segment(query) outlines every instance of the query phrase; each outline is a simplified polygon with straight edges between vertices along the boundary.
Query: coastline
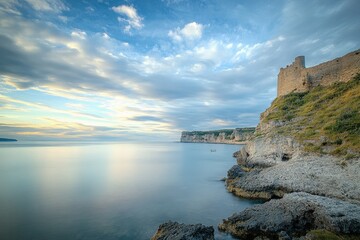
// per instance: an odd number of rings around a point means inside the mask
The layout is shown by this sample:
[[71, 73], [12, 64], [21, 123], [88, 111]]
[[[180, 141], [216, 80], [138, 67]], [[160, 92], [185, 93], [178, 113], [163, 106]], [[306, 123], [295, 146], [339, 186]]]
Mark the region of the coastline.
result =
[[208, 144], [220, 144], [235, 145], [245, 145], [249, 142], [246, 141], [240, 142], [198, 142], [182, 141], [177, 142], [180, 143], [193, 143]]
[[[316, 85], [306, 85], [312, 81], [304, 81], [295, 73], [293, 81], [307, 87], [305, 89], [286, 84], [293, 74], [278, 74], [278, 96], [267, 110], [260, 115], [260, 121], [254, 133], [240, 150], [234, 153], [238, 163], [227, 172], [226, 185], [227, 190], [240, 198], [265, 200], [265, 203], [252, 206], [225, 219], [218, 225], [218, 229], [240, 239], [283, 240], [349, 239], [354, 240], [360, 239], [360, 146], [359, 137], [360, 131], [359, 111], [360, 75], [356, 67], [360, 60], [359, 50], [330, 62], [336, 64], [350, 56], [352, 60], [348, 61], [351, 74], [340, 73], [346, 77], [342, 80], [330, 67], [320, 73], [327, 73], [334, 77], [321, 79]], [[306, 71], [299, 56], [293, 65], [281, 70], [291, 72]], [[310, 69], [323, 69], [320, 65]], [[305, 80], [309, 80], [309, 76], [305, 74]]]
[[[360, 167], [360, 159], [355, 159], [346, 162], [346, 165], [342, 164], [341, 158], [327, 155], [321, 156], [302, 151], [301, 145], [289, 137], [285, 138], [279, 136], [268, 138], [259, 138], [255, 139], [233, 155], [237, 157], [237, 165], [233, 166], [228, 172], [226, 183], [228, 191], [239, 197], [245, 198], [266, 200], [267, 202], [249, 208], [226, 219], [218, 226], [220, 231], [227, 232], [238, 238], [251, 239], [260, 236], [264, 239], [313, 239], [322, 239], [318, 235], [325, 234], [327, 239], [360, 239], [360, 191], [359, 187], [360, 177], [359, 171]], [[284, 159], [284, 152], [290, 155], [290, 159]]]
[[[257, 204], [242, 211], [235, 213], [218, 225], [218, 230], [231, 234], [234, 238], [247, 239], [253, 239], [257, 238], [265, 240], [280, 239], [300, 240], [307, 239], [349, 239], [353, 240], [360, 239], [360, 191], [357, 187], [360, 179], [357, 169], [360, 169], [360, 161], [354, 160], [346, 166], [341, 165], [338, 158], [332, 157], [329, 161], [329, 156], [319, 156], [303, 152], [298, 144], [292, 139], [279, 137], [274, 139], [266, 138], [259, 138], [249, 142], [233, 155], [238, 162], [228, 172], [226, 180], [226, 187], [228, 191], [241, 198], [250, 199], [261, 199], [266, 201], [261, 204]], [[214, 239], [212, 233], [212, 226], [208, 227], [201, 225], [186, 225], [172, 222], [160, 226], [152, 239], [160, 239], [164, 236], [168, 236], [176, 232], [177, 236], [192, 236], [197, 233], [204, 234], [197, 238], [188, 237], [183, 239]], [[291, 159], [284, 160], [283, 151], [291, 152]], [[278, 146], [283, 146], [279, 150]], [[347, 185], [347, 190], [343, 188]], [[292, 171], [287, 170], [290, 167]]]

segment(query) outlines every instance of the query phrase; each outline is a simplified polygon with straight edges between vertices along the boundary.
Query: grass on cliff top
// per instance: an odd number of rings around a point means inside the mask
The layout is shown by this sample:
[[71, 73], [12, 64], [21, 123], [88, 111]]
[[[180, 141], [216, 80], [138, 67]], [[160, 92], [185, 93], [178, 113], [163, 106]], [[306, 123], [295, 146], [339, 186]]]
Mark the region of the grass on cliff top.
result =
[[279, 97], [274, 100], [269, 110], [269, 114], [264, 118], [265, 122], [274, 121], [286, 122], [290, 123], [277, 128], [277, 133], [289, 134], [305, 145], [305, 150], [313, 152], [324, 153], [329, 153], [335, 155], [343, 155], [349, 158], [360, 156], [360, 74], [357, 74], [352, 80], [346, 83], [339, 82], [327, 87], [319, 86], [308, 92], [302, 93], [291, 93], [287, 95]]

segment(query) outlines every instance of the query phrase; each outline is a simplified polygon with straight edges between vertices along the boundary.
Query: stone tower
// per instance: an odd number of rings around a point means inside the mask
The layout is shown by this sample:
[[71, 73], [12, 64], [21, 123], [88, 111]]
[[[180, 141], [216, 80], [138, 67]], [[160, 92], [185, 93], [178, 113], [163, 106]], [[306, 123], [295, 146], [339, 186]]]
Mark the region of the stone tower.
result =
[[278, 96], [285, 95], [289, 93], [294, 91], [297, 92], [306, 91], [310, 88], [309, 87], [308, 77], [305, 71], [305, 57], [303, 56], [298, 56], [293, 63], [285, 68], [281, 68], [279, 73], [278, 76]]

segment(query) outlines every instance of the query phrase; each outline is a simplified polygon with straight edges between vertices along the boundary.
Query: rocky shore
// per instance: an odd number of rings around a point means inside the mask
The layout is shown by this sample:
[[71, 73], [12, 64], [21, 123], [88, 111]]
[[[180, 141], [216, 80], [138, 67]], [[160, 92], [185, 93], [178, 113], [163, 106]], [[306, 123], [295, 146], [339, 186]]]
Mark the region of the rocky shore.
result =
[[[226, 180], [226, 186], [229, 191], [240, 197], [267, 200], [264, 204], [255, 205], [231, 216], [218, 225], [218, 230], [232, 234], [234, 238], [245, 239], [271, 240], [276, 239], [288, 240], [295, 239], [303, 240], [312, 239], [349, 239], [353, 240], [360, 239], [360, 158], [345, 159], [342, 157], [325, 154], [318, 154], [304, 151], [304, 146], [291, 137], [272, 133], [271, 127], [264, 127], [261, 123], [258, 127], [258, 133], [265, 130], [266, 134], [261, 134], [257, 136], [239, 151], [234, 154], [238, 162], [228, 172]], [[193, 238], [194, 225], [177, 225], [172, 224], [160, 226], [157, 235], [164, 236], [173, 236], [169, 238], [153, 238], [157, 239], [174, 239], [174, 232], [184, 237], [178, 239], [213, 239], [212, 235], [207, 236], [208, 238]]]
[[224, 220], [218, 227], [220, 231], [228, 232], [234, 237], [242, 239], [272, 240], [311, 239], [360, 239], [360, 120], [359, 116], [360, 92], [360, 73], [350, 79], [344, 79], [340, 82], [327, 83], [325, 78], [321, 87], [316, 85], [308, 87], [307, 92], [302, 92], [298, 89], [292, 89], [288, 95], [280, 96], [274, 100], [272, 104], [260, 117], [260, 122], [251, 138], [243, 148], [234, 154], [238, 163], [227, 172], [226, 185], [228, 191], [240, 197], [266, 200], [264, 204], [255, 205], [235, 214]]
[[[360, 159], [353, 159], [345, 162], [340, 158], [334, 156], [324, 155], [323, 156], [302, 152], [300, 146], [289, 138], [277, 139], [268, 139], [260, 138], [250, 143], [238, 152], [234, 154], [237, 158], [238, 163], [228, 171], [228, 177], [226, 181], [228, 190], [238, 196], [249, 198], [261, 198], [269, 201], [263, 204], [251, 207], [240, 213], [237, 213], [225, 220], [219, 225], [219, 229], [230, 233], [234, 236], [243, 239], [254, 239], [258, 237], [265, 239], [298, 239], [302, 237], [308, 239], [322, 239], [315, 236], [319, 233], [313, 230], [326, 230], [327, 237], [337, 237], [331, 239], [360, 239]], [[280, 141], [284, 144], [277, 145]], [[262, 147], [266, 143], [266, 147]]]
[[256, 205], [232, 216], [219, 225], [219, 229], [223, 231], [230, 232], [232, 235], [241, 239], [253, 239], [257, 238], [266, 239], [296, 239], [309, 237], [313, 233], [310, 230], [318, 229], [327, 230], [328, 236], [336, 237], [336, 234], [340, 234], [347, 239], [360, 234], [360, 223], [359, 219], [360, 213], [360, 205], [353, 204], [340, 200], [300, 192], [287, 194], [281, 199], [272, 200], [263, 204]]
[[[300, 192], [306, 192], [311, 194], [336, 198], [360, 204], [360, 163], [359, 159], [352, 159], [345, 161], [341, 158], [328, 155], [318, 155], [302, 152], [294, 141], [289, 138], [278, 139], [275, 142], [274, 139], [258, 139], [245, 146], [240, 152], [236, 153], [238, 164], [228, 173], [227, 186], [228, 190], [238, 196], [249, 198], [261, 198], [266, 200], [283, 197], [285, 193]], [[282, 145], [276, 145], [281, 141]]]

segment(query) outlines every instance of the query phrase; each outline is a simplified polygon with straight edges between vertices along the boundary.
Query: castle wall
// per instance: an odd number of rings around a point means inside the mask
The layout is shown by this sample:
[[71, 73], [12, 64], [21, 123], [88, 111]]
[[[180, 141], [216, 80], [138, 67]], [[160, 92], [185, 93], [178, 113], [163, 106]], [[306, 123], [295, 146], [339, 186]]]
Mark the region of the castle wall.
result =
[[285, 68], [281, 68], [278, 77], [278, 92], [277, 96], [281, 96], [293, 92], [302, 92], [307, 91], [314, 87], [319, 85], [326, 86], [336, 82], [346, 82], [350, 80], [358, 73], [360, 73], [360, 49], [344, 56], [318, 65], [310, 68], [305, 68], [305, 61], [303, 56], [297, 57], [294, 63]]
[[305, 70], [305, 59], [303, 56], [296, 57], [295, 60], [291, 65], [285, 68], [281, 68], [278, 77], [278, 96], [285, 95], [293, 91], [299, 92], [308, 90], [306, 73], [304, 76]]

